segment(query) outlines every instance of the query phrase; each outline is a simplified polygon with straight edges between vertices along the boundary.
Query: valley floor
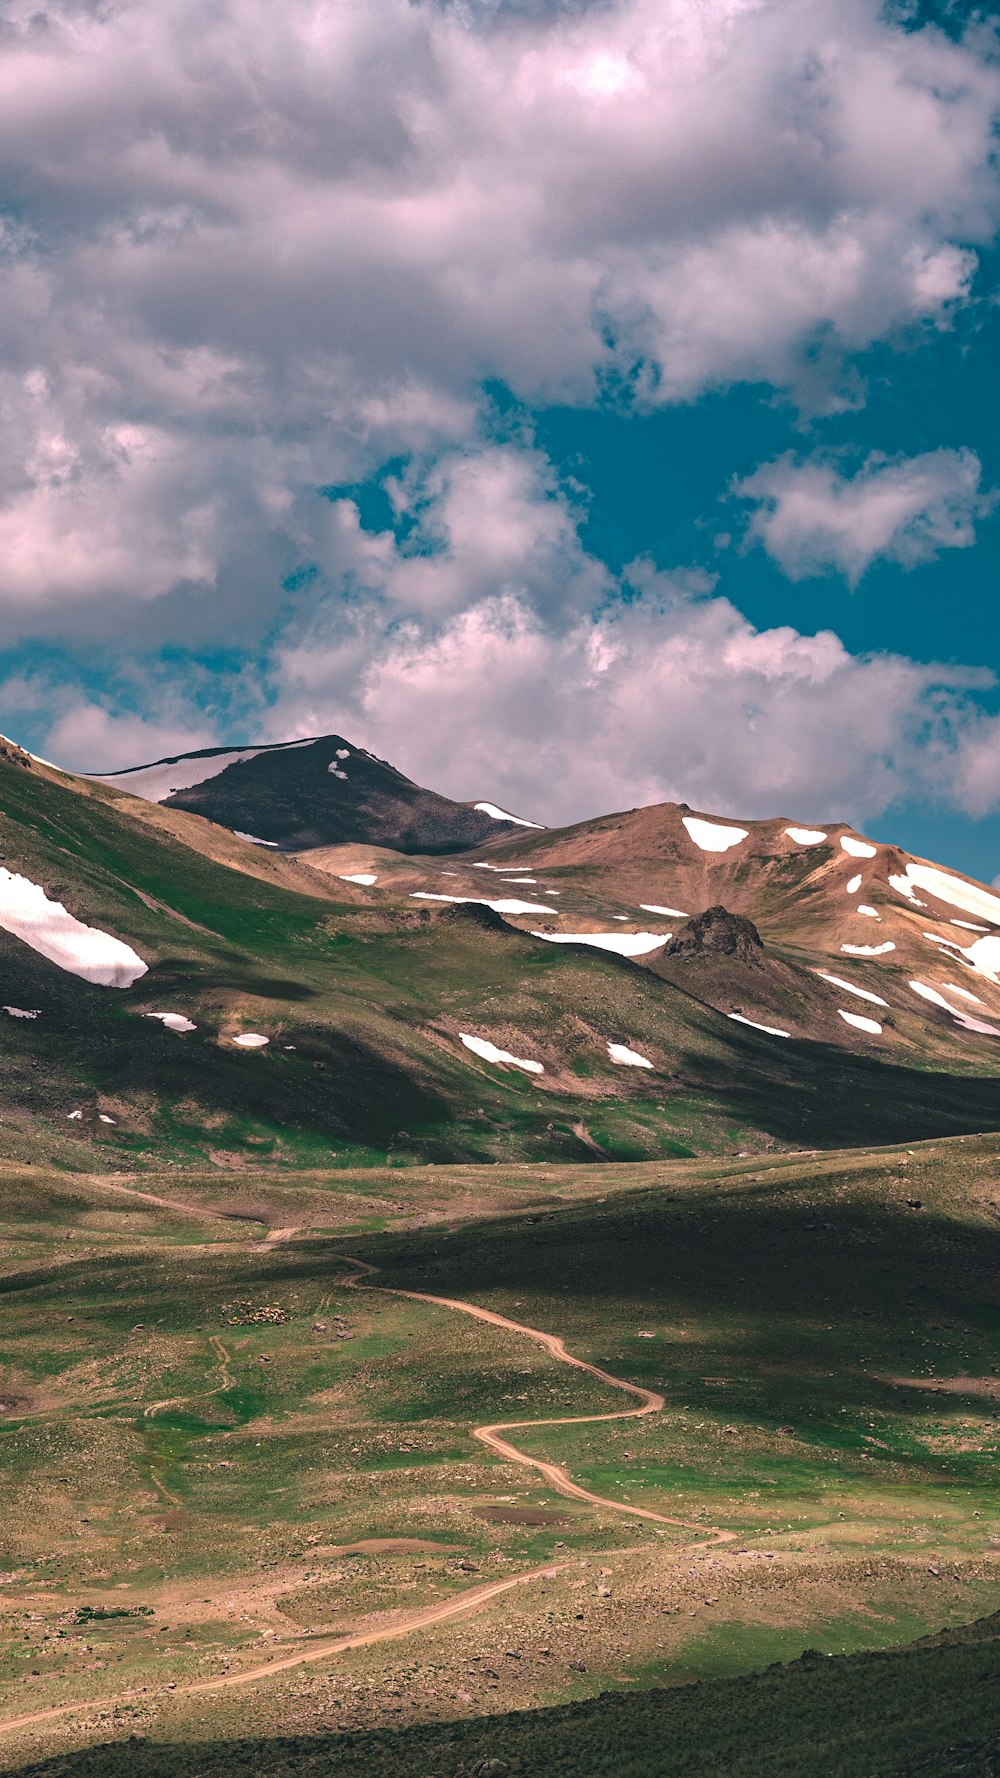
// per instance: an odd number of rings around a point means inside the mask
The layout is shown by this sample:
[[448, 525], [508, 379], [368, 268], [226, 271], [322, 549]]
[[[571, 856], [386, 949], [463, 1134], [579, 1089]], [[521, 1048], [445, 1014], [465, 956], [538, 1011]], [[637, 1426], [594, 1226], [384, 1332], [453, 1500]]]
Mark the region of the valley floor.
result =
[[[573, 1705], [609, 1692], [658, 1697], [648, 1688], [725, 1681], [784, 1660], [895, 1648], [1000, 1610], [1000, 1266], [1000, 1139], [971, 1137], [889, 1149], [633, 1166], [394, 1169], [368, 1175], [92, 1177], [9, 1168], [4, 1178], [0, 1265], [6, 1343], [0, 1381], [0, 1483], [5, 1503], [0, 1561], [0, 1760], [9, 1768], [106, 1742], [187, 1748], [191, 1771], [213, 1746], [333, 1733], [346, 1759], [352, 1736]], [[995, 1635], [975, 1657], [993, 1672]]]

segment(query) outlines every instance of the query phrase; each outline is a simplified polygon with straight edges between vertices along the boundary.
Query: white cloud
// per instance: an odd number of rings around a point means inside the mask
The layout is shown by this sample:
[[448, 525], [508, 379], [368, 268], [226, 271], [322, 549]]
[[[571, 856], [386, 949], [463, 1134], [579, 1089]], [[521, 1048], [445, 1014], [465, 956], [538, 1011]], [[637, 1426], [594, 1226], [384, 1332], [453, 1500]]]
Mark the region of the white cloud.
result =
[[[504, 531], [502, 506], [494, 506], [478, 558], [473, 530], [421, 560], [421, 604], [404, 622], [375, 621], [371, 602], [348, 617], [337, 600], [280, 645], [273, 667], [277, 697], [270, 714], [274, 739], [340, 726], [420, 778], [464, 800], [489, 795], [546, 823], [562, 823], [616, 807], [675, 799], [724, 813], [865, 818], [906, 794], [971, 794], [976, 749], [984, 746], [981, 717], [967, 695], [991, 680], [979, 670], [922, 665], [899, 656], [854, 657], [830, 631], [808, 636], [786, 625], [759, 632], [698, 572], [663, 574], [637, 563], [619, 587], [583, 550], [566, 502], [552, 493], [543, 459], [536, 455], [534, 487], [517, 478], [508, 485], [516, 515], [517, 562], [495, 544]], [[411, 566], [389, 537], [375, 538], [386, 601]], [[445, 476], [422, 521], [429, 536], [444, 531], [453, 486]], [[496, 467], [489, 452], [482, 465], [463, 459], [462, 475], [494, 482]], [[464, 578], [477, 595], [459, 607], [453, 589]]]
[[799, 387], [821, 403], [837, 404], [842, 357], [912, 329], [948, 325], [998, 213], [992, 135], [1000, 78], [985, 32], [962, 44], [889, 25], [874, 0], [632, 0], [589, 7], [449, 7], [369, 0], [227, 0], [100, 8], [53, 0], [9, 13], [0, 62], [0, 139], [12, 214], [0, 257], [5, 340], [0, 360], [0, 605], [58, 609], [107, 594], [146, 603], [179, 582], [219, 614], [265, 603], [282, 571], [322, 553], [327, 518], [311, 495], [317, 486], [355, 480], [394, 452], [447, 450], [472, 439], [480, 380], [500, 376], [523, 398], [589, 402], [605, 373], [625, 370], [646, 402], [682, 399], [745, 378]]
[[992, 509], [996, 497], [981, 492], [982, 463], [972, 450], [941, 449], [909, 458], [872, 455], [854, 476], [842, 474], [835, 462], [820, 459], [798, 462], [791, 453], [764, 465], [734, 486], [735, 494], [757, 503], [747, 528], [792, 580], [837, 570], [855, 587], [872, 563], [881, 559], [909, 568], [933, 559], [943, 550], [970, 547], [976, 540], [975, 523]]

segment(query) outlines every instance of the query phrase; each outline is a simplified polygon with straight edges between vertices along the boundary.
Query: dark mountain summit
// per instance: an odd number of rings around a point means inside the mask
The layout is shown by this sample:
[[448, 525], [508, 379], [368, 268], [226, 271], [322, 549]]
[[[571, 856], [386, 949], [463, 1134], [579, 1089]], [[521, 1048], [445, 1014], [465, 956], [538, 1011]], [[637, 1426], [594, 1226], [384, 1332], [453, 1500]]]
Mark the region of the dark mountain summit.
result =
[[419, 786], [385, 761], [336, 734], [300, 741], [243, 749], [208, 749], [113, 774], [91, 774], [96, 779], [163, 805], [198, 814], [256, 843], [286, 852], [359, 842], [386, 847], [402, 853], [430, 855], [463, 851], [532, 825], [490, 805], [461, 803]]

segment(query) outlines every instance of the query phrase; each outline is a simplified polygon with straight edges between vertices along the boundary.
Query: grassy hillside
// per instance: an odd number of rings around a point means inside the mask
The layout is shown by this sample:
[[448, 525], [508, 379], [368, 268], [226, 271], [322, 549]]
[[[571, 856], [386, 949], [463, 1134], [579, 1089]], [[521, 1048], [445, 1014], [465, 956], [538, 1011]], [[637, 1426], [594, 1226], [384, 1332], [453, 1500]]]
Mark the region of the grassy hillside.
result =
[[[186, 1751], [149, 1771], [210, 1770], [232, 1741], [322, 1735], [337, 1726], [379, 1773], [406, 1752], [384, 1734], [413, 1721], [415, 1770], [449, 1778], [474, 1751], [585, 1773], [573, 1764], [583, 1736], [602, 1760], [601, 1692], [716, 1683], [818, 1650], [825, 1658], [900, 1646], [981, 1617], [1000, 1606], [1000, 1295], [996, 1138], [908, 1149], [709, 1163], [146, 1178], [139, 1193], [123, 1182], [9, 1171], [0, 1234], [5, 1370], [0, 1375], [0, 1756], [10, 1765], [133, 1732]], [[383, 1286], [472, 1302], [564, 1339], [570, 1352], [664, 1396], [664, 1409], [633, 1422], [550, 1423], [622, 1409], [623, 1397], [521, 1335]], [[733, 1758], [743, 1723], [767, 1721], [768, 1692], [720, 1691], [749, 1715], [705, 1714], [698, 1690], [678, 1732], [690, 1767]], [[788, 1709], [788, 1764], [733, 1764], [734, 1773], [796, 1768], [835, 1694], [829, 1771], [870, 1776], [838, 1693]], [[885, 1768], [956, 1738], [947, 1694], [913, 1722], [883, 1711]], [[511, 1435], [606, 1503], [566, 1498], [546, 1477], [487, 1451], [470, 1430], [484, 1422], [536, 1421]], [[672, 1695], [634, 1705], [636, 1774], [646, 1772], [657, 1712], [687, 1708]], [[475, 1611], [407, 1630], [408, 1618], [505, 1587]], [[526, 1708], [575, 1707], [509, 1730], [492, 1720]], [[346, 1284], [344, 1253], [382, 1268], [361, 1287]], [[247, 1769], [281, 1770], [285, 1752], [240, 1749]], [[336, 1647], [338, 1637], [394, 1628], [397, 1640]], [[437, 1726], [476, 1718], [453, 1745]]]
[[25, 1778], [221, 1778], [233, 1773], [267, 1773], [269, 1778], [398, 1778], [405, 1773], [474, 1774], [482, 1761], [496, 1761], [489, 1778], [525, 1778], [542, 1772], [564, 1778], [804, 1778], [993, 1778], [1000, 1768], [1000, 1615], [899, 1651], [826, 1660], [807, 1656], [752, 1676], [630, 1696], [609, 1693], [585, 1703], [473, 1722], [355, 1734], [210, 1744], [135, 1743], [96, 1747], [21, 1768]]
[[[95, 987], [53, 966], [14, 936], [0, 935], [5, 1004], [39, 1012], [33, 1021], [0, 1013], [0, 1063], [4, 1069], [0, 1150], [13, 1158], [126, 1168], [173, 1164], [331, 1166], [459, 1160], [653, 1158], [778, 1145], [805, 1146], [911, 1138], [998, 1127], [1000, 1110], [988, 1058], [947, 1045], [895, 1059], [862, 1042], [857, 1053], [828, 1043], [776, 1041], [718, 1015], [690, 981], [666, 982], [639, 965], [590, 949], [548, 945], [480, 910], [417, 903], [393, 894], [366, 906], [356, 885], [295, 889], [253, 859], [253, 875], [193, 847], [148, 819], [148, 807], [0, 759], [0, 847], [7, 861], [78, 918], [132, 944], [150, 969], [127, 991]], [[541, 1075], [483, 1062], [460, 1044], [463, 1030], [544, 1065]], [[613, 1066], [607, 1043], [637, 1044], [654, 1065], [649, 1071]], [[198, 1030], [180, 1037], [141, 1015], [160, 1010], [186, 1015]], [[247, 1031], [268, 1037], [267, 1049], [242, 1053], [232, 1038]]]

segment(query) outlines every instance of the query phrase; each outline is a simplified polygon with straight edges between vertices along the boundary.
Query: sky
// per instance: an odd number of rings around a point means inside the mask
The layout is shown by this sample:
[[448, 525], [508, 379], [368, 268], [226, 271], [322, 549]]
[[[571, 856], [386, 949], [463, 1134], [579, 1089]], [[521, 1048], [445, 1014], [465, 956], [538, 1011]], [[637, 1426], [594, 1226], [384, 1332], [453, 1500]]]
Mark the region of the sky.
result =
[[991, 881], [1000, 874], [1000, 443], [994, 418], [1000, 381], [1000, 40], [993, 8], [899, 0], [241, 0], [7, 0], [0, 46], [0, 728], [38, 753], [75, 770], [112, 770], [192, 748], [338, 732], [452, 797], [492, 799], [549, 825], [670, 798], [719, 814], [844, 821]]

